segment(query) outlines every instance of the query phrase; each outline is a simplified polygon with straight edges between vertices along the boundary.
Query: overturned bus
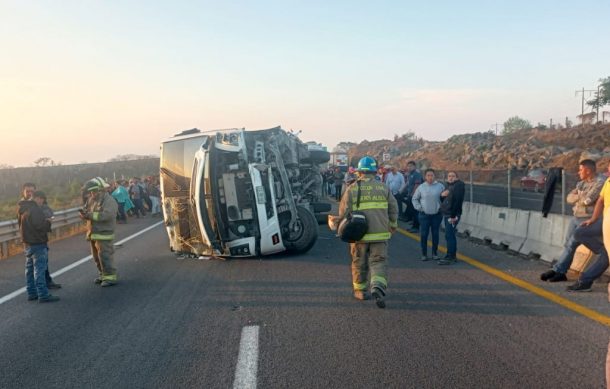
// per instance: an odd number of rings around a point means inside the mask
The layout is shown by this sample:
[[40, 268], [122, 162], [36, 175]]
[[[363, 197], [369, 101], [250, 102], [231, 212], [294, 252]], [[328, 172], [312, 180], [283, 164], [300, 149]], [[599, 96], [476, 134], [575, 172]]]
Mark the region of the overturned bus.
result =
[[161, 146], [160, 173], [164, 220], [170, 242], [170, 249], [176, 253], [209, 256], [250, 256], [267, 255], [284, 251], [299, 253], [308, 251], [316, 242], [318, 234], [318, 220], [323, 220], [332, 207], [322, 200], [322, 179], [319, 165], [328, 162], [330, 156], [327, 151], [306, 145], [294, 134], [277, 127], [268, 130], [247, 131], [243, 129], [232, 129], [201, 132], [197, 129], [186, 130], [163, 142]]

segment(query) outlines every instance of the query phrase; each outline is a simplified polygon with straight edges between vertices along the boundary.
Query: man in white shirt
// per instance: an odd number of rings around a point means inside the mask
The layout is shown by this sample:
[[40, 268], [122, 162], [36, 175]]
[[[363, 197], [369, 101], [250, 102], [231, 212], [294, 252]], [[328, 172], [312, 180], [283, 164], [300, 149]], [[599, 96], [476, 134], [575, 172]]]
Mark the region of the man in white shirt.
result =
[[402, 202], [400, 194], [400, 190], [402, 186], [403, 186], [405, 182], [403, 174], [397, 171], [396, 167], [392, 166], [386, 176], [385, 183], [388, 188], [397, 201], [398, 205], [399, 215], [403, 214], [402, 213]]

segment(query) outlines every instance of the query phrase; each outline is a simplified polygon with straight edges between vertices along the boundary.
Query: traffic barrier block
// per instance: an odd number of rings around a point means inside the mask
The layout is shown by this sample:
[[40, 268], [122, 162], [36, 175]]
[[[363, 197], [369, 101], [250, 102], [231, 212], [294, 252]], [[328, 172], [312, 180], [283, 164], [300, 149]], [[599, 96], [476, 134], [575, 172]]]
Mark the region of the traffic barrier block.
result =
[[491, 217], [491, 207], [483, 204], [471, 204], [469, 211], [469, 216], [470, 220], [469, 227], [469, 236], [476, 239], [481, 240], [485, 240], [487, 234], [483, 224], [481, 223], [487, 222]]
[[539, 212], [530, 212], [529, 222], [527, 228], [527, 238], [519, 252], [525, 255], [536, 255], [547, 262], [551, 262], [559, 257], [562, 251], [566, 232], [569, 222], [569, 218], [561, 215], [549, 214], [546, 218]]
[[[502, 208], [481, 204], [465, 202], [463, 206], [463, 214], [459, 225], [459, 229], [466, 232], [470, 237], [504, 246], [511, 250], [527, 256], [536, 255], [548, 263], [558, 259], [564, 248], [567, 230], [572, 217], [550, 214], [545, 219], [540, 212]], [[577, 250], [570, 270], [580, 273], [595, 259], [593, 253], [582, 244]], [[610, 275], [610, 269], [605, 273]]]
[[463, 212], [458, 226], [458, 230], [464, 232], [468, 235], [471, 235], [473, 229], [476, 224], [476, 219], [477, 205], [479, 205], [475, 203], [465, 202], [463, 204]]
[[496, 245], [505, 247], [513, 251], [518, 252], [525, 241], [527, 236], [526, 234], [529, 217], [529, 212], [515, 209], [501, 208], [490, 206], [486, 206], [485, 210], [479, 213], [480, 217], [476, 234], [481, 236], [484, 240]]

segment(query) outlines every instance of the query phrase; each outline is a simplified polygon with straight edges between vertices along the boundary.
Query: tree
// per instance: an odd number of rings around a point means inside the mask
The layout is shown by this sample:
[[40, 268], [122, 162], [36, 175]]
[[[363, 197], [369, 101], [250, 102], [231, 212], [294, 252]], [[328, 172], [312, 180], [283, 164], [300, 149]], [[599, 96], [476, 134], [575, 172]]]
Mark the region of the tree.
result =
[[14, 168], [14, 166], [7, 164], [2, 163], [1, 165], [0, 163], [0, 169], [10, 169]]
[[126, 154], [121, 154], [109, 159], [108, 162], [127, 161], [137, 160], [148, 159], [159, 158], [158, 156], [152, 155], [146, 155]]
[[402, 134], [401, 137], [403, 140], [408, 141], [417, 141], [418, 139], [416, 135], [413, 131], [411, 131], [411, 130], [407, 132]]
[[337, 146], [332, 150], [335, 151], [341, 151], [339, 150], [347, 151], [351, 148], [357, 146], [357, 144], [353, 142], [348, 142], [344, 141], [337, 144]]
[[533, 128], [530, 122], [517, 116], [513, 116], [506, 121], [503, 125], [503, 134], [509, 134], [519, 130], [528, 129]]
[[597, 110], [602, 107], [610, 103], [610, 77], [599, 79], [600, 84], [599, 95], [596, 94], [595, 98], [587, 101], [587, 104], [595, 110]]
[[54, 160], [49, 157], [41, 157], [34, 161], [34, 165], [37, 167], [50, 166], [56, 166], [56, 164]]

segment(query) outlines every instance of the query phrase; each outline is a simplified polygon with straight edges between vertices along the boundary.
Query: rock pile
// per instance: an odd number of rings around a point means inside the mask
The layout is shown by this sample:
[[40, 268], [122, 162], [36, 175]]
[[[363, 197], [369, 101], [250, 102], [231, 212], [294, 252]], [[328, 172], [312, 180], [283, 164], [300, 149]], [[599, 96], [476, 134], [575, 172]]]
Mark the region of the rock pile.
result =
[[430, 166], [441, 169], [505, 169], [509, 168], [524, 169], [546, 168], [560, 166], [573, 171], [580, 159], [589, 158], [596, 160], [599, 168], [605, 170], [610, 159], [610, 124], [592, 126], [579, 126], [566, 129], [537, 129], [523, 130], [510, 134], [497, 136], [491, 132], [456, 135], [443, 142], [432, 142], [410, 136], [397, 137], [393, 140], [364, 141], [350, 148], [348, 152], [351, 161], [368, 154], [382, 161], [384, 153], [390, 155], [390, 163], [404, 168], [408, 160], [417, 160], [424, 166]]

